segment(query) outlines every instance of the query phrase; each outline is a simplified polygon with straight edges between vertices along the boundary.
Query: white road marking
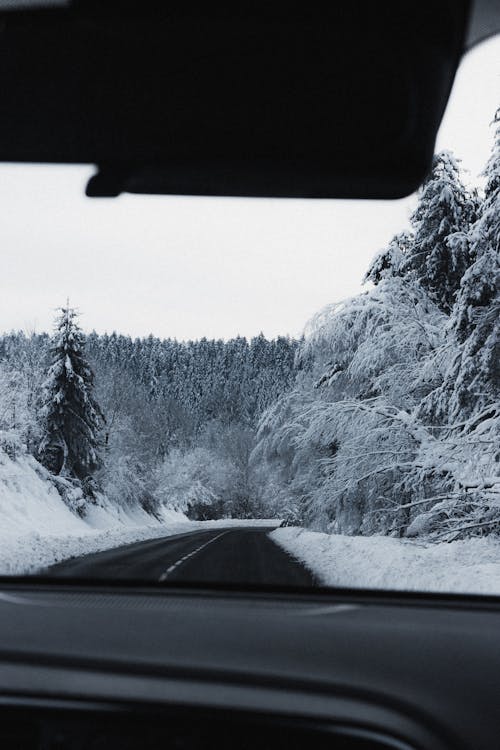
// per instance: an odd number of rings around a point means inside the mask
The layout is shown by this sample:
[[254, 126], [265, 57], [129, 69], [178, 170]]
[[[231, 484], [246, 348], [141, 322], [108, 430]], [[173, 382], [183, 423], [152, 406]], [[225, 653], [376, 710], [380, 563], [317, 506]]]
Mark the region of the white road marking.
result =
[[193, 551], [181, 558], [164, 571], [159, 577], [159, 581], [164, 581], [173, 571], [190, 558], [199, 552], [204, 548], [224, 535], [228, 533], [228, 531], [224, 531], [211, 539]]

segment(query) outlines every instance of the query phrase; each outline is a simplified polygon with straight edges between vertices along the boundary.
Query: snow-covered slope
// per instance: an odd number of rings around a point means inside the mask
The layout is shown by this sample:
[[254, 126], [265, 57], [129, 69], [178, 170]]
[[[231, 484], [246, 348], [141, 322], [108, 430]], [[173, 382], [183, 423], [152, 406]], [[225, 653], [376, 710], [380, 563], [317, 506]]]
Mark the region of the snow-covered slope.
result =
[[492, 536], [438, 544], [422, 544], [409, 540], [379, 536], [347, 536], [314, 532], [299, 528], [280, 528], [271, 533], [271, 538], [293, 556], [305, 564], [317, 577], [322, 584], [335, 587], [373, 588], [485, 594], [500, 595], [500, 539]]
[[187, 518], [181, 513], [166, 509], [162, 510], [161, 521], [154, 518], [139, 507], [124, 509], [115, 508], [102, 497], [98, 505], [91, 506], [83, 519], [70, 510], [61, 498], [49, 473], [33, 457], [22, 453], [13, 459], [0, 449], [0, 575], [28, 573], [68, 557], [84, 554], [135, 541], [176, 533], [192, 526]]
[[30, 456], [25, 454], [12, 459], [0, 449], [0, 537], [13, 537], [36, 530], [41, 534], [50, 533], [81, 533], [88, 529], [88, 525], [70, 510], [63, 502], [56, 488], [49, 480], [49, 473]]

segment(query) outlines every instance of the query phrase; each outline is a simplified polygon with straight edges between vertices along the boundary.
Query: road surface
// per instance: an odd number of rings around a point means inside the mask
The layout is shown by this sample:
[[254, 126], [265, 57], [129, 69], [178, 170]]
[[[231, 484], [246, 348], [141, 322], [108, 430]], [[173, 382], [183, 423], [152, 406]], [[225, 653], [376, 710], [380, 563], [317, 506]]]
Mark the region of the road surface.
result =
[[190, 532], [132, 544], [64, 561], [47, 569], [46, 574], [60, 577], [122, 579], [165, 582], [224, 583], [289, 586], [311, 586], [315, 583], [312, 574], [277, 545], [269, 539], [268, 532], [274, 528], [242, 526]]

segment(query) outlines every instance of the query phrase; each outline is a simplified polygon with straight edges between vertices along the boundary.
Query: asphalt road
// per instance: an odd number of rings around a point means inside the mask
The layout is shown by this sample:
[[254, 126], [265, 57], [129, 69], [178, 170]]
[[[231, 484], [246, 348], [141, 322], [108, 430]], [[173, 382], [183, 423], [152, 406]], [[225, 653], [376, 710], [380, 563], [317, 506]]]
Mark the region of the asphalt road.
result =
[[312, 574], [266, 536], [273, 527], [252, 527], [246, 526], [197, 531], [132, 544], [68, 560], [48, 568], [46, 574], [59, 577], [121, 579], [146, 581], [208, 583], [227, 583], [288, 586], [311, 586], [315, 584]]

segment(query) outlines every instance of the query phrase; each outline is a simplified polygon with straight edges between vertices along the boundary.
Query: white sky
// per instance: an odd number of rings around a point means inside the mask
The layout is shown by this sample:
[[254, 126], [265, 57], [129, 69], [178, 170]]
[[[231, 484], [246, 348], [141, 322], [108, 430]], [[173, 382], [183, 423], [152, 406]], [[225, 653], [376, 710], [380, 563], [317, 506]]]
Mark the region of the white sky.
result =
[[[363, 276], [373, 255], [407, 224], [415, 198], [398, 201], [326, 201], [123, 196], [117, 199], [86, 199], [82, 191], [93, 168], [79, 167], [0, 165], [0, 329], [51, 330], [54, 309], [67, 299], [81, 310], [83, 328], [100, 332], [116, 330], [136, 337], [149, 334], [180, 339], [264, 334], [299, 334], [310, 317], [324, 305], [359, 292]], [[469, 171], [471, 183], [476, 181], [490, 150], [492, 134], [489, 125], [500, 100], [500, 36], [471, 51], [462, 62], [436, 148], [451, 148]]]

